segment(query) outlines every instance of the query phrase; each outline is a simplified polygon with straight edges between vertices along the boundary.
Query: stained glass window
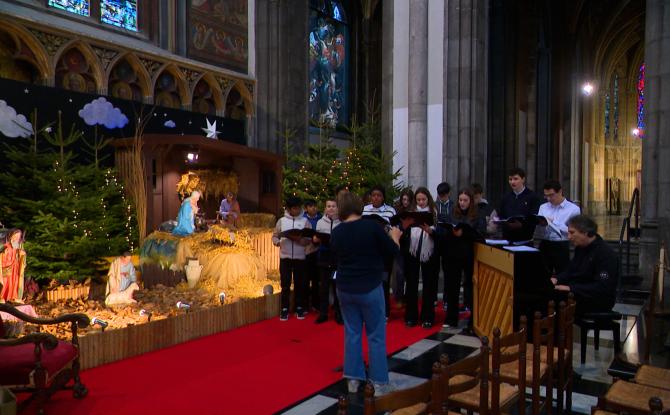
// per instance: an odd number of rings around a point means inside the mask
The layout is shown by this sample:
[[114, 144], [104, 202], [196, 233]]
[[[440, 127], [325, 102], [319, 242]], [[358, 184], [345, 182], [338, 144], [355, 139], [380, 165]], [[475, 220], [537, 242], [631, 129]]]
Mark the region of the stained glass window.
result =
[[613, 107], [614, 105], [613, 112], [613, 139], [616, 140], [618, 139], [618, 130], [619, 124], [618, 126], [619, 116], [619, 89], [618, 74], [615, 74], [613, 85]]
[[345, 24], [346, 18], [343, 9], [339, 1], [317, 0], [311, 0], [312, 8], [310, 12], [309, 55], [309, 107], [310, 119], [318, 125], [324, 125], [330, 128], [334, 128], [338, 125], [348, 124], [349, 120], [348, 95], [349, 88], [348, 59], [349, 27]]
[[137, 0], [102, 0], [100, 4], [101, 22], [133, 31], [138, 31]]
[[58, 9], [77, 14], [83, 16], [90, 16], [90, 1], [86, 0], [48, 0], [48, 6]]
[[637, 128], [638, 132], [637, 136], [641, 138], [644, 137], [645, 126], [644, 119], [644, 98], [645, 76], [645, 65], [644, 63], [640, 66], [637, 87], [638, 96], [637, 103]]
[[609, 139], [610, 131], [610, 95], [606, 93], [605, 98], [604, 113], [605, 137]]

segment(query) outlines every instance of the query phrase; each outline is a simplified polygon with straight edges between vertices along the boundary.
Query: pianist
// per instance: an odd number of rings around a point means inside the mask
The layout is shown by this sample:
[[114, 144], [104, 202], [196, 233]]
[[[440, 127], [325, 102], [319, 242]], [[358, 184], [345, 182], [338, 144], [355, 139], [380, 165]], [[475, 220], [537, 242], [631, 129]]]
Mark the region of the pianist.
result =
[[571, 292], [575, 295], [577, 306], [576, 315], [592, 312], [606, 312], [611, 310], [615, 302], [618, 273], [618, 257], [597, 233], [597, 225], [591, 218], [585, 215], [578, 215], [570, 218], [567, 223], [568, 227], [568, 238], [575, 247], [574, 257], [565, 271], [550, 279], [561, 297]]

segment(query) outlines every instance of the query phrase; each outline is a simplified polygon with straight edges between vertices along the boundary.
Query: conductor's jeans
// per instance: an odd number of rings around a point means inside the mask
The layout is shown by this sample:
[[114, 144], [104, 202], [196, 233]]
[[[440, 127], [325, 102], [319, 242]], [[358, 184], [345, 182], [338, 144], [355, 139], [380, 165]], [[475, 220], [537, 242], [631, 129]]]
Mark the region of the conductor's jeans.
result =
[[289, 309], [291, 284], [293, 282], [295, 294], [295, 304], [296, 308], [305, 308], [305, 290], [306, 286], [304, 282], [305, 268], [305, 260], [298, 259], [280, 258], [280, 265], [281, 301], [281, 309]]

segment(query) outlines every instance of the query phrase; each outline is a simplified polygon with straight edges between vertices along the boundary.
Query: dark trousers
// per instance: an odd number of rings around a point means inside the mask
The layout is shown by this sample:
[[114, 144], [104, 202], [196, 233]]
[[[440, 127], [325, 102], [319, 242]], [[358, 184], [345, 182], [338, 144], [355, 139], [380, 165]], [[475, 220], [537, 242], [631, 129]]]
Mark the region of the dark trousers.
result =
[[306, 299], [304, 278], [305, 272], [305, 260], [284, 258], [280, 258], [280, 263], [281, 304], [281, 309], [289, 309], [291, 284], [293, 282], [295, 294], [295, 304], [296, 308], [304, 308]]
[[458, 325], [459, 309], [459, 299], [461, 280], [463, 281], [464, 300], [465, 306], [472, 310], [473, 296], [472, 280], [474, 261], [470, 255], [458, 257], [450, 257], [448, 263], [446, 270], [445, 279], [446, 290], [447, 312], [445, 323], [454, 326]]
[[542, 240], [539, 247], [545, 266], [552, 275], [558, 274], [564, 271], [567, 267], [570, 261], [570, 256], [569, 241], [554, 241]]
[[445, 305], [447, 302], [447, 298], [449, 290], [449, 283], [447, 279], [447, 270], [449, 266], [449, 259], [444, 251], [438, 252], [439, 258], [437, 264], [438, 268], [437, 273], [439, 278], [440, 265], [443, 275], [443, 286], [442, 295], [443, 293], [442, 299]]
[[399, 254], [394, 260], [393, 270], [392, 274], [393, 278], [393, 290], [394, 298], [396, 302], [403, 301], [404, 297], [405, 289], [404, 264], [403, 255]]
[[411, 321], [416, 322], [419, 316], [418, 307], [418, 293], [419, 275], [421, 272], [423, 285], [422, 298], [422, 304], [420, 318], [421, 322], [427, 322], [434, 323], [435, 314], [434, 301], [436, 295], [438, 282], [437, 279], [437, 256], [433, 255], [427, 262], [421, 263], [418, 259], [411, 255], [405, 253], [404, 257], [406, 289], [405, 294], [406, 309], [405, 314], [405, 321]]
[[330, 286], [332, 286], [332, 290], [334, 298], [333, 304], [336, 315], [340, 313], [338, 297], [337, 299], [336, 281], [332, 279], [334, 269], [327, 267], [319, 267], [319, 276], [320, 280], [319, 285], [319, 296], [320, 302], [318, 307], [321, 316], [327, 316], [328, 314]]
[[317, 265], [318, 255], [318, 251], [306, 256], [305, 265], [305, 291], [306, 299], [305, 306], [310, 306], [318, 310], [320, 303], [320, 291], [319, 287], [320, 279], [319, 269]]

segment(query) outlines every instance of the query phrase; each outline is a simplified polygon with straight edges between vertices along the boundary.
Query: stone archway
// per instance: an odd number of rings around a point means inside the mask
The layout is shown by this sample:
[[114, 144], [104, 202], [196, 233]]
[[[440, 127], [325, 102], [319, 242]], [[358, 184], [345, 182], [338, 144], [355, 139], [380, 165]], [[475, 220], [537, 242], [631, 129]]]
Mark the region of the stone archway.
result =
[[46, 52], [40, 43], [30, 34], [22, 28], [4, 20], [0, 20], [0, 77], [36, 84], [47, 84], [51, 73], [48, 56]]

